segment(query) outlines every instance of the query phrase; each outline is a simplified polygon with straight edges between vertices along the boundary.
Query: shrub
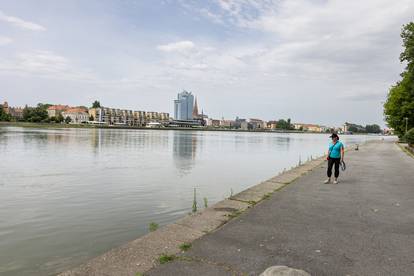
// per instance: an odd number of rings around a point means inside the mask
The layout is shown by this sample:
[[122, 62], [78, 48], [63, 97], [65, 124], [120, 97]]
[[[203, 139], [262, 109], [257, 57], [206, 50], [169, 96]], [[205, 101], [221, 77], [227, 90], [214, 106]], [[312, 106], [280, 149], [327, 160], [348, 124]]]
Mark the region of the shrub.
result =
[[411, 146], [414, 146], [414, 128], [411, 128], [404, 136], [404, 140]]

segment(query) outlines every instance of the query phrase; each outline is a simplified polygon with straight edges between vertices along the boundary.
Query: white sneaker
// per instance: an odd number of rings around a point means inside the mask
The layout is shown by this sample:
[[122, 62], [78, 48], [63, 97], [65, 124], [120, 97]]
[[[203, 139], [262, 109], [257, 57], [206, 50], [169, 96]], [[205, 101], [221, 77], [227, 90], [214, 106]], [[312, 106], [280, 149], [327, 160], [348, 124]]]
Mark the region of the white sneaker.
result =
[[336, 178], [333, 183], [336, 184], [338, 184], [338, 180]]
[[324, 183], [325, 184], [329, 184], [330, 182], [330, 178], [329, 178], [325, 180]]

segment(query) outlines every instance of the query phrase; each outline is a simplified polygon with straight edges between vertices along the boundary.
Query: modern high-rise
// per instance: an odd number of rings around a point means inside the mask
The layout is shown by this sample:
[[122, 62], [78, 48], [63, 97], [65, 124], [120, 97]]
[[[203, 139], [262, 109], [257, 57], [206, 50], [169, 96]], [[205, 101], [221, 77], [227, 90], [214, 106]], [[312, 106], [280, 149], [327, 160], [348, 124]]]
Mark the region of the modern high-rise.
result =
[[174, 100], [174, 119], [177, 120], [193, 120], [194, 97], [192, 93], [184, 90], [183, 92], [179, 93], [176, 100]]

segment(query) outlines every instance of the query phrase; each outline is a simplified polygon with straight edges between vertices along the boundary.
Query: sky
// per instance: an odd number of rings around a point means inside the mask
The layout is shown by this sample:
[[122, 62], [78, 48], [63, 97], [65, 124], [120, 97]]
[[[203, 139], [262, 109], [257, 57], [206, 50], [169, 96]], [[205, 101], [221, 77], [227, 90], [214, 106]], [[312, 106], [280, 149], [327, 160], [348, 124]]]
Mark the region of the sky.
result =
[[35, 105], [40, 102], [46, 103], [90, 106], [95, 99], [99, 100], [103, 106], [136, 110], [167, 112], [173, 115], [173, 100], [183, 88], [197, 95], [200, 110], [214, 118], [259, 118], [267, 120], [289, 118], [294, 122], [313, 123], [337, 127], [346, 121], [365, 125], [375, 123], [384, 126], [382, 104], [390, 87], [398, 80], [405, 65], [399, 62], [399, 55], [402, 50], [400, 35], [402, 25], [414, 20], [414, 1], [410, 0], [307, 0], [206, 0], [202, 1], [182, 0], [61, 0], [0, 0], [0, 101], [8, 101], [11, 106]]

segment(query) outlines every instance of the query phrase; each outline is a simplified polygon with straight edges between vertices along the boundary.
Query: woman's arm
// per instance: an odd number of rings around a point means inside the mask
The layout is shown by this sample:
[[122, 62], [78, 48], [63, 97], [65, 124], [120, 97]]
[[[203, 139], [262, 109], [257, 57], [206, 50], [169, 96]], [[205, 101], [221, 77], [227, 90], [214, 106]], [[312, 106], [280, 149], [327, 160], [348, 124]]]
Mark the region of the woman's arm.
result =
[[341, 161], [343, 161], [344, 157], [344, 147], [342, 144], [341, 151]]

